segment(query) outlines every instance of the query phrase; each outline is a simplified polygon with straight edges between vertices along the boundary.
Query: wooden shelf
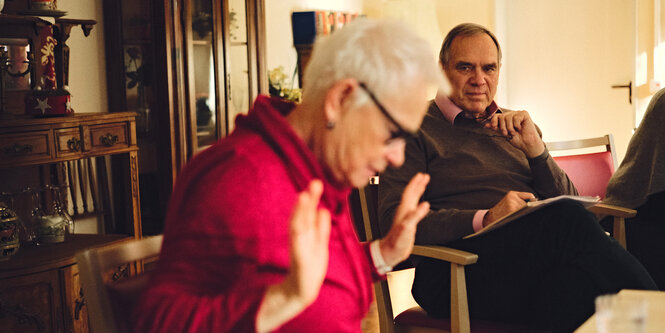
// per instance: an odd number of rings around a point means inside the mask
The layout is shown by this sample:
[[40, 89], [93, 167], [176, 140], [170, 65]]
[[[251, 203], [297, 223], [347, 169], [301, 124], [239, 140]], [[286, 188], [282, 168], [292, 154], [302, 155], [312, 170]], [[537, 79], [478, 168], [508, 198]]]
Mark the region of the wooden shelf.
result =
[[26, 244], [22, 243], [17, 253], [8, 260], [0, 263], [0, 279], [38, 273], [75, 264], [74, 256], [78, 252], [88, 248], [105, 246], [124, 241], [134, 239], [134, 237], [127, 235], [114, 234], [108, 235], [86, 234], [75, 234], [68, 237], [65, 242], [52, 244], [35, 245], [30, 243]]
[[[0, 169], [5, 168], [59, 162], [83, 158], [138, 151], [136, 136], [135, 112], [119, 112], [117, 113], [81, 113], [68, 116], [37, 118], [25, 116], [19, 116], [5, 115], [0, 117]], [[104, 139], [106, 135], [110, 136], [109, 140]]]

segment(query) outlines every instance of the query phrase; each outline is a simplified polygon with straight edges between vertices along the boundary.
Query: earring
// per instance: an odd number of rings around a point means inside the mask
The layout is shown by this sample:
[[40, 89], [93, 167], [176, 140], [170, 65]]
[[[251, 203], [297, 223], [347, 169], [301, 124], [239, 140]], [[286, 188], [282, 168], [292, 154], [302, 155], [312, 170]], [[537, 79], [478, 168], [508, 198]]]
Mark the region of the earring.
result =
[[336, 124], [334, 121], [328, 121], [326, 125], [326, 128], [330, 130], [334, 128]]

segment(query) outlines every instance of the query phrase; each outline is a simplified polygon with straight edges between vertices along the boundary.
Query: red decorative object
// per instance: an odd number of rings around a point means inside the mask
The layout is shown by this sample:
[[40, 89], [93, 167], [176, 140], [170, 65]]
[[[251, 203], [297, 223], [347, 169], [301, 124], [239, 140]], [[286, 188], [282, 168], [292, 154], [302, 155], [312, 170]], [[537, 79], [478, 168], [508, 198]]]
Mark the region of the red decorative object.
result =
[[26, 109], [25, 113], [29, 115], [42, 116], [57, 116], [73, 114], [74, 111], [71, 107], [70, 101], [71, 97], [70, 93], [65, 90], [57, 90], [43, 91], [35, 90], [27, 94], [25, 100]]
[[42, 28], [40, 32], [40, 37], [42, 45], [41, 53], [42, 55], [40, 59], [35, 60], [41, 62], [43, 70], [42, 81], [43, 89], [48, 90], [57, 88], [57, 84], [55, 70], [55, 63], [54, 50], [57, 43], [56, 39], [53, 36], [53, 29], [51, 25], [47, 25]]

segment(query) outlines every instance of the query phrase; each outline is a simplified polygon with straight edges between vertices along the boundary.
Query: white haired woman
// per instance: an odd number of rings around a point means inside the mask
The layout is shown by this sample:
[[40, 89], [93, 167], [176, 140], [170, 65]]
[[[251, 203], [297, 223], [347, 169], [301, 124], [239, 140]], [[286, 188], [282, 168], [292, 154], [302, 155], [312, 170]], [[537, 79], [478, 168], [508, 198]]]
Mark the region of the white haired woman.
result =
[[317, 42], [304, 77], [303, 102], [297, 105], [264, 96], [258, 97], [249, 115], [238, 117], [234, 133], [193, 158], [177, 181], [167, 215], [162, 253], [134, 317], [135, 332], [243, 332], [247, 331], [338, 332], [360, 332], [360, 324], [372, 300], [372, 281], [381, 278], [390, 267], [407, 258], [413, 246], [416, 223], [428, 212], [428, 204], [418, 202], [430, 177], [418, 174], [406, 189], [392, 229], [384, 239], [368, 244], [358, 243], [349, 212], [348, 197], [351, 187], [364, 186], [370, 177], [390, 166], [400, 166], [404, 160], [404, 137], [418, 129], [427, 107], [427, 90], [444, 82], [433, 53], [426, 42], [396, 23], [359, 19]]

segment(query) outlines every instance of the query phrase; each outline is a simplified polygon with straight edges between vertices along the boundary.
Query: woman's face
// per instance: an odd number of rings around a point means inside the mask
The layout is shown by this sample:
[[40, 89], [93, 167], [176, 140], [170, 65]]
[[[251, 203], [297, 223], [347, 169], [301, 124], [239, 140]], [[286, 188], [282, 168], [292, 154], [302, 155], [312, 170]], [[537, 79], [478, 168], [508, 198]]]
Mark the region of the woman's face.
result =
[[[399, 135], [401, 130], [415, 133], [419, 127], [427, 108], [427, 89], [424, 83], [420, 82], [406, 87], [400, 95], [382, 97], [376, 96], [376, 102], [372, 101], [354, 109], [350, 109], [345, 111], [330, 136], [330, 140], [326, 149], [326, 156], [327, 164], [336, 178], [343, 183], [356, 187], [362, 187], [368, 183], [369, 178], [386, 169], [389, 165], [396, 167], [403, 165], [404, 157], [405, 139]], [[372, 87], [355, 86], [358, 94], [373, 94]], [[380, 110], [385, 109], [385, 113]]]

